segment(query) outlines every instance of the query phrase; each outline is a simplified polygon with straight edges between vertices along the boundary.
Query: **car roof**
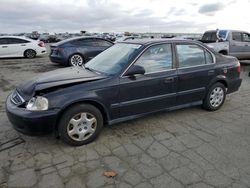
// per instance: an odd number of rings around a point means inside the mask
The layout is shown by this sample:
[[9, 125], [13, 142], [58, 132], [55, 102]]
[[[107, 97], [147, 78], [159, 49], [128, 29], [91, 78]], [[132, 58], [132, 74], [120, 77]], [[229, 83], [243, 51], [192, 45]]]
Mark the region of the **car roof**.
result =
[[0, 36], [0, 38], [12, 38], [23, 39], [31, 41], [32, 41], [34, 40], [24, 36], [16, 36], [10, 35], [6, 35], [4, 36]]
[[121, 42], [119, 41], [118, 43], [123, 43], [134, 44], [145, 45], [149, 45], [158, 43], [167, 42], [173, 43], [174, 42], [189, 42], [203, 44], [199, 41], [197, 41], [186, 39], [175, 39], [171, 38], [173, 39], [137, 39], [125, 41], [121, 41]]
[[[245, 31], [239, 30], [225, 29], [217, 29], [220, 30], [231, 32], [237, 32], [248, 33]], [[205, 31], [205, 33], [214, 32], [218, 31], [216, 30], [209, 30]]]
[[65, 43], [79, 39], [98, 39], [107, 41], [113, 43], [113, 42], [106, 39], [100, 37], [86, 36], [83, 36], [79, 37], [74, 37], [63, 40], [57, 43], [56, 44], [56, 45], [60, 45]]

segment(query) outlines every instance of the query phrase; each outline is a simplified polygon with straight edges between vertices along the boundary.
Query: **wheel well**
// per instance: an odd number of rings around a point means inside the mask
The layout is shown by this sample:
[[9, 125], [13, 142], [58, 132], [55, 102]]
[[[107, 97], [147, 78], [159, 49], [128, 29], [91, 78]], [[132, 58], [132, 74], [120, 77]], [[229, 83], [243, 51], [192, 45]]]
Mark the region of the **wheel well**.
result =
[[222, 83], [227, 89], [228, 87], [228, 85], [226, 81], [224, 80], [218, 80], [217, 82]]
[[53, 130], [57, 131], [58, 129], [58, 123], [61, 117], [64, 113], [67, 110], [73, 106], [79, 104], [83, 103], [84, 104], [88, 104], [92, 105], [98, 109], [98, 111], [99, 109], [103, 117], [103, 121], [105, 125], [108, 121], [108, 116], [106, 111], [104, 107], [99, 103], [95, 101], [90, 101], [86, 100], [88, 101], [82, 101], [73, 103], [68, 106], [61, 111], [58, 116], [56, 122], [55, 129]]
[[222, 54], [224, 55], [228, 55], [228, 54], [227, 50], [222, 50], [218, 52]]

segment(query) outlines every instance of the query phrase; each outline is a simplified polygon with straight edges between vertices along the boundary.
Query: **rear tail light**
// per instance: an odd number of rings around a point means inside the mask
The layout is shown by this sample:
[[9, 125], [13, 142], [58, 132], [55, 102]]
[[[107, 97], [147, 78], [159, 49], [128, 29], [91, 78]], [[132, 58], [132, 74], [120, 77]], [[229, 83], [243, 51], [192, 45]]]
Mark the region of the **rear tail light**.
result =
[[237, 73], [239, 73], [240, 75], [241, 70], [241, 66], [239, 62], [238, 61], [237, 68]]
[[63, 51], [65, 49], [61, 48], [55, 48], [52, 50], [57, 51]]
[[43, 41], [39, 41], [38, 44], [38, 46], [43, 47], [45, 47], [45, 45]]

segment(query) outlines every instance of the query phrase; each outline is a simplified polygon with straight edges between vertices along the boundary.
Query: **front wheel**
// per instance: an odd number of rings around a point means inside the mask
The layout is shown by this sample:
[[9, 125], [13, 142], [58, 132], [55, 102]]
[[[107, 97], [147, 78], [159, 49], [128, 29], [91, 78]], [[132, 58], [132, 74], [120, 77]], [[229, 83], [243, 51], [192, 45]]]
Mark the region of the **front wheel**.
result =
[[225, 100], [226, 96], [226, 90], [225, 86], [221, 83], [215, 83], [209, 90], [203, 102], [203, 107], [208, 110], [210, 111], [214, 111], [219, 109], [223, 104]]
[[85, 62], [82, 56], [78, 54], [73, 54], [69, 59], [69, 65], [72, 66], [83, 66]]
[[63, 141], [69, 145], [78, 146], [90, 143], [91, 142], [98, 136], [103, 126], [103, 118], [101, 112], [95, 107], [91, 105], [87, 104], [78, 104], [68, 109], [63, 115], [59, 123], [58, 128], [59, 134]]

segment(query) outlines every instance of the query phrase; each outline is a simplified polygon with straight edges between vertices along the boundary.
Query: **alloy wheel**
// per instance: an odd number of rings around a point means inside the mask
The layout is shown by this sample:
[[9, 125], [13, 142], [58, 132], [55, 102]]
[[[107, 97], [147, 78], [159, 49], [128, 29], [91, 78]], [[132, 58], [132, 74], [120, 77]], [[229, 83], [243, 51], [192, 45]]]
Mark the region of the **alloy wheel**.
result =
[[209, 98], [211, 106], [215, 108], [216, 108], [221, 105], [224, 99], [225, 95], [224, 90], [220, 87], [215, 87], [212, 91]]
[[76, 54], [74, 55], [70, 58], [70, 62], [72, 66], [82, 66], [83, 64], [83, 59], [80, 55]]
[[26, 57], [29, 58], [34, 58], [36, 56], [36, 52], [33, 50], [27, 50], [25, 54]]

